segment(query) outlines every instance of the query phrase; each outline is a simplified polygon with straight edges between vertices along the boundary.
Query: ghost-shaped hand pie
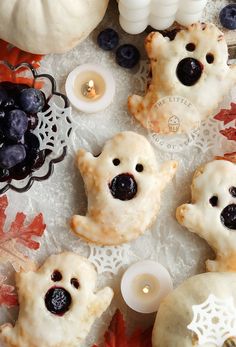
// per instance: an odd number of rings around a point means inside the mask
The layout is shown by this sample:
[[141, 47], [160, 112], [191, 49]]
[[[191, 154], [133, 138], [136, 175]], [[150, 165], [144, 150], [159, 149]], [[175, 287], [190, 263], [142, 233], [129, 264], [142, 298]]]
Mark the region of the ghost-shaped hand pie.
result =
[[79, 151], [78, 158], [78, 165], [84, 181], [86, 190], [88, 197], [88, 210], [86, 216], [75, 215], [72, 219], [71, 223], [72, 229], [76, 234], [85, 239], [94, 243], [104, 245], [117, 245], [135, 239], [147, 229], [154, 222], [160, 207], [160, 196], [162, 191], [175, 174], [177, 166], [175, 161], [167, 162], [160, 166], [157, 163], [154, 151], [145, 137], [132, 132], [126, 131], [118, 134], [106, 143], [101, 154], [97, 157], [83, 150]]
[[7, 347], [79, 347], [87, 335], [94, 320], [102, 314], [110, 304], [113, 296], [113, 291], [107, 287], [94, 294], [97, 274], [91, 263], [85, 259], [74, 253], [67, 252], [57, 255], [52, 255], [46, 261], [36, 272], [21, 272], [16, 274], [16, 283], [20, 308], [18, 319], [14, 327], [10, 324], [5, 324], [0, 327], [0, 337]]
[[192, 203], [180, 206], [177, 210], [177, 220], [183, 225], [206, 240], [216, 253], [216, 260], [207, 260], [207, 269], [212, 272], [197, 275], [188, 279], [167, 296], [160, 305], [153, 331], [152, 342], [152, 347], [211, 347], [215, 346], [226, 347], [232, 347], [236, 346], [235, 312], [236, 308], [236, 165], [229, 161], [223, 160], [215, 160], [197, 169], [194, 175], [192, 185]]
[[179, 31], [173, 40], [163, 37], [159, 32], [153, 32], [149, 34], [146, 40], [146, 48], [148, 56], [151, 61], [151, 72], [152, 80], [148, 87], [147, 94], [143, 97], [136, 95], [129, 97], [128, 104], [129, 111], [143, 126], [157, 133], [167, 134], [173, 132], [170, 124], [173, 119], [178, 119], [178, 128], [173, 131], [177, 133], [189, 132], [191, 129], [199, 126], [201, 121], [203, 121], [213, 114], [219, 103], [236, 82], [236, 65], [227, 66], [228, 56], [228, 50], [226, 41], [222, 32], [213, 24], [195, 23], [185, 29]]
[[197, 169], [194, 176], [191, 189], [192, 193], [192, 203], [180, 206], [177, 210], [177, 220], [191, 231], [197, 234], [201, 237], [206, 240], [216, 253], [216, 260], [207, 260], [207, 269], [210, 271], [236, 271], [236, 165], [230, 161], [222, 160], [215, 160]]

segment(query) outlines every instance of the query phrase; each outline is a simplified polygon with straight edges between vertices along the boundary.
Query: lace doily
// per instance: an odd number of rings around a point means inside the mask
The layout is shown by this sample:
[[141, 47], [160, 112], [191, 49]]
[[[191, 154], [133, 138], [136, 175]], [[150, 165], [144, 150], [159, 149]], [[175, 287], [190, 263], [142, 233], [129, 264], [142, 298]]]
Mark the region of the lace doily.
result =
[[[45, 182], [36, 182], [28, 192], [20, 194], [11, 191], [7, 193], [11, 208], [8, 212], [9, 221], [17, 211], [22, 211], [29, 216], [42, 211], [48, 228], [41, 241], [41, 249], [36, 252], [29, 252], [31, 257], [41, 262], [50, 254], [66, 250], [74, 251], [92, 260], [100, 274], [99, 278], [101, 286], [108, 285], [112, 286], [116, 294], [110, 309], [95, 324], [91, 333], [82, 347], [91, 347], [94, 342], [99, 343], [115, 309], [119, 307], [126, 317], [130, 330], [140, 325], [144, 329], [154, 322], [155, 315], [144, 316], [134, 312], [125, 305], [120, 293], [120, 279], [125, 269], [130, 265], [138, 260], [147, 259], [155, 260], [167, 268], [171, 275], [175, 286], [187, 278], [206, 269], [204, 263], [211, 251], [205, 242], [179, 225], [175, 218], [176, 207], [189, 200], [192, 175], [197, 166], [211, 159], [216, 155], [222, 155], [226, 152], [235, 151], [235, 142], [229, 141], [223, 136], [218, 133], [222, 123], [209, 120], [209, 124], [203, 127], [197, 138], [192, 146], [188, 146], [182, 151], [166, 151], [154, 146], [158, 161], [173, 159], [179, 160], [179, 169], [175, 178], [163, 193], [161, 209], [156, 222], [145, 234], [129, 244], [118, 247], [99, 247], [85, 243], [71, 233], [69, 229], [69, 220], [73, 214], [85, 214], [87, 205], [83, 182], [75, 162], [75, 156], [78, 149], [82, 147], [95, 154], [99, 153], [105, 141], [119, 131], [131, 130], [147, 136], [147, 132], [127, 113], [127, 97], [132, 94], [141, 92], [146, 82], [144, 75], [147, 62], [143, 47], [144, 34], [135, 36], [128, 35], [121, 30], [118, 21], [117, 1], [110, 1], [110, 6], [104, 20], [86, 41], [66, 54], [45, 56], [41, 65], [40, 72], [51, 74], [56, 80], [60, 92], [65, 93], [65, 82], [68, 75], [76, 66], [86, 63], [99, 63], [111, 71], [116, 81], [116, 93], [115, 100], [105, 111], [95, 114], [85, 114], [72, 109], [73, 130], [68, 145], [68, 154], [63, 162], [56, 165], [53, 175]], [[115, 52], [105, 52], [98, 48], [96, 38], [101, 29], [111, 27], [118, 31], [120, 36], [120, 44], [133, 43], [138, 47], [142, 55], [143, 64], [140, 69], [133, 72], [122, 68], [115, 64]], [[204, 16], [214, 21], [219, 10], [227, 1], [211, 0]], [[14, 310], [8, 311], [0, 307], [0, 323], [9, 322], [14, 322], [17, 314]], [[13, 269], [1, 267], [1, 271], [7, 274], [10, 283], [13, 276]], [[224, 102], [229, 107], [229, 99]], [[234, 101], [236, 101], [236, 92], [234, 92]]]
[[203, 303], [199, 305], [195, 305], [192, 307], [194, 315], [192, 322], [188, 325], [188, 329], [196, 333], [198, 338], [198, 344], [199, 346], [212, 343], [215, 347], [222, 347], [225, 341], [231, 337], [235, 336], [236, 330], [236, 309], [234, 305], [234, 301], [232, 297], [223, 300], [215, 297], [214, 295], [210, 295], [207, 300]]

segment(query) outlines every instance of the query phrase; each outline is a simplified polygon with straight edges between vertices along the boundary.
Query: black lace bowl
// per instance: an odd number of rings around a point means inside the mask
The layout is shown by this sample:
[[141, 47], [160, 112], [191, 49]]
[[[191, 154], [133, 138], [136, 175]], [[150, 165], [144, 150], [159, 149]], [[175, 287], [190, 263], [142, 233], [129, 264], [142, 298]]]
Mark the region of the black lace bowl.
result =
[[0, 83], [5, 82], [10, 82], [16, 84], [26, 84], [27, 86], [42, 90], [46, 98], [46, 107], [36, 115], [37, 124], [30, 132], [36, 136], [38, 140], [38, 156], [37, 160], [32, 167], [20, 165], [15, 166], [14, 170], [14, 175], [4, 175], [0, 173], [0, 195], [10, 189], [19, 192], [27, 192], [35, 181], [42, 181], [48, 179], [53, 173], [55, 164], [60, 162], [65, 158], [67, 151], [67, 144], [72, 130], [71, 113], [71, 109], [69, 106], [69, 102], [66, 96], [56, 91], [56, 83], [53, 77], [48, 74], [39, 74], [29, 63], [22, 63], [16, 66], [11, 65], [5, 61], [0, 61]]

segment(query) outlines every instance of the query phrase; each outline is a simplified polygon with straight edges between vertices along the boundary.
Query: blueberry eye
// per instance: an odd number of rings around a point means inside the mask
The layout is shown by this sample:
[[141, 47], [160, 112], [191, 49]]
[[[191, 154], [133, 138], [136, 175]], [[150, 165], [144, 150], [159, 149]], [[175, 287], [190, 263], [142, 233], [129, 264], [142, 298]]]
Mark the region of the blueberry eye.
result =
[[57, 282], [62, 280], [62, 275], [58, 270], [54, 270], [53, 274], [51, 276], [52, 281]]
[[142, 164], [137, 164], [136, 166], [136, 170], [137, 172], [141, 172], [145, 169], [144, 168]]
[[71, 281], [71, 285], [75, 287], [77, 290], [80, 286], [79, 282], [76, 278], [72, 278]]
[[114, 166], [118, 166], [120, 164], [120, 160], [118, 158], [114, 158], [116, 159], [113, 159], [113, 162]]
[[206, 61], [210, 64], [212, 64], [214, 61], [214, 55], [212, 53], [208, 53], [206, 56]]
[[229, 191], [232, 196], [232, 197], [236, 198], [236, 187], [232, 186], [229, 190]]
[[214, 196], [210, 198], [209, 203], [214, 207], [216, 207], [218, 204], [218, 197], [216, 196]]
[[186, 46], [186, 50], [191, 52], [195, 51], [196, 47], [197, 46], [193, 43], [188, 43]]

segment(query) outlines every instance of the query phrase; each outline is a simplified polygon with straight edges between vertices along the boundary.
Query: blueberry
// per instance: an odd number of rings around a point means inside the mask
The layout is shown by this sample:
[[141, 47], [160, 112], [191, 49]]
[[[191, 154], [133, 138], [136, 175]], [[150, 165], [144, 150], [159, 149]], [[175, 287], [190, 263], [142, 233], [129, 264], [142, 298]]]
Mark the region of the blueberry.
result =
[[9, 177], [9, 171], [6, 169], [4, 169], [0, 167], [0, 182], [2, 182], [6, 181]]
[[235, 30], [236, 28], [236, 3], [232, 4], [230, 4], [226, 6], [221, 10], [220, 15], [220, 21], [222, 25], [223, 26], [228, 29], [233, 30]]
[[135, 180], [132, 175], [128, 174], [120, 174], [113, 178], [113, 179], [109, 185], [110, 191], [112, 195], [115, 199], [124, 200], [122, 201], [130, 200], [135, 197], [135, 196], [137, 192], [137, 184]]
[[16, 180], [20, 180], [24, 179], [31, 174], [32, 170], [31, 169], [28, 165], [25, 164], [25, 160], [15, 166], [9, 170], [10, 172], [10, 176], [11, 178]]
[[61, 287], [51, 287], [53, 288], [49, 289], [45, 296], [45, 305], [48, 311], [52, 313], [53, 314], [61, 316], [69, 310], [72, 302], [72, 299], [70, 293], [65, 289]]
[[15, 166], [24, 160], [26, 156], [26, 151], [24, 146], [19, 144], [14, 145], [4, 146], [0, 149], [0, 167], [3, 169], [9, 169]]
[[3, 104], [3, 107], [7, 110], [11, 110], [15, 108], [17, 108], [17, 104], [16, 106], [15, 101], [13, 97], [9, 96]]
[[33, 130], [37, 127], [38, 123], [38, 117], [36, 115], [32, 115], [32, 113], [28, 118], [29, 124], [28, 128], [32, 130]]
[[209, 203], [214, 207], [217, 207], [218, 203], [219, 200], [217, 196], [213, 196], [209, 199]]
[[0, 106], [3, 106], [7, 99], [8, 99], [8, 95], [6, 91], [3, 87], [0, 87]]
[[51, 276], [52, 281], [57, 282], [62, 280], [62, 275], [60, 271], [56, 270], [55, 269]]
[[25, 142], [26, 150], [29, 151], [39, 151], [39, 149], [40, 145], [38, 137], [34, 134], [29, 131], [28, 130], [25, 134]]
[[197, 60], [193, 58], [186, 58], [182, 60], [181, 60], [178, 65], [176, 71], [177, 76], [181, 83], [186, 86], [192, 86], [197, 83], [197, 82], [200, 78], [202, 74], [203, 68], [202, 64]]
[[110, 28], [108, 28], [99, 33], [97, 40], [99, 47], [106, 51], [109, 51], [113, 49], [117, 46], [119, 41], [119, 37], [116, 31]]
[[5, 132], [6, 136], [8, 139], [17, 141], [20, 140], [25, 133], [27, 129], [28, 125], [28, 118], [25, 112], [20, 110], [13, 110], [8, 113], [8, 114], [6, 118]]
[[232, 196], [232, 197], [236, 198], [236, 187], [235, 186], [231, 186], [233, 187], [230, 187], [229, 191]]
[[117, 64], [125, 68], [129, 68], [128, 69], [132, 68], [138, 63], [140, 59], [140, 55], [139, 51], [136, 47], [131, 44], [124, 44], [119, 47], [116, 52], [116, 60]]
[[234, 230], [236, 230], [236, 204], [233, 204], [226, 206], [223, 210], [221, 214], [221, 221], [223, 225], [229, 229]]
[[4, 110], [0, 110], [0, 121], [4, 119], [5, 117], [5, 111]]
[[45, 150], [40, 150], [40, 145], [39, 140], [37, 136], [28, 131], [27, 131], [24, 138], [25, 142], [25, 146], [27, 155], [25, 161], [25, 165], [29, 167], [32, 171], [34, 171], [40, 168], [43, 164], [45, 160], [45, 156], [46, 156]]
[[42, 111], [45, 105], [45, 97], [42, 91], [32, 88], [27, 88], [29, 89], [24, 89], [21, 91], [19, 99], [20, 105], [24, 112], [35, 113]]

